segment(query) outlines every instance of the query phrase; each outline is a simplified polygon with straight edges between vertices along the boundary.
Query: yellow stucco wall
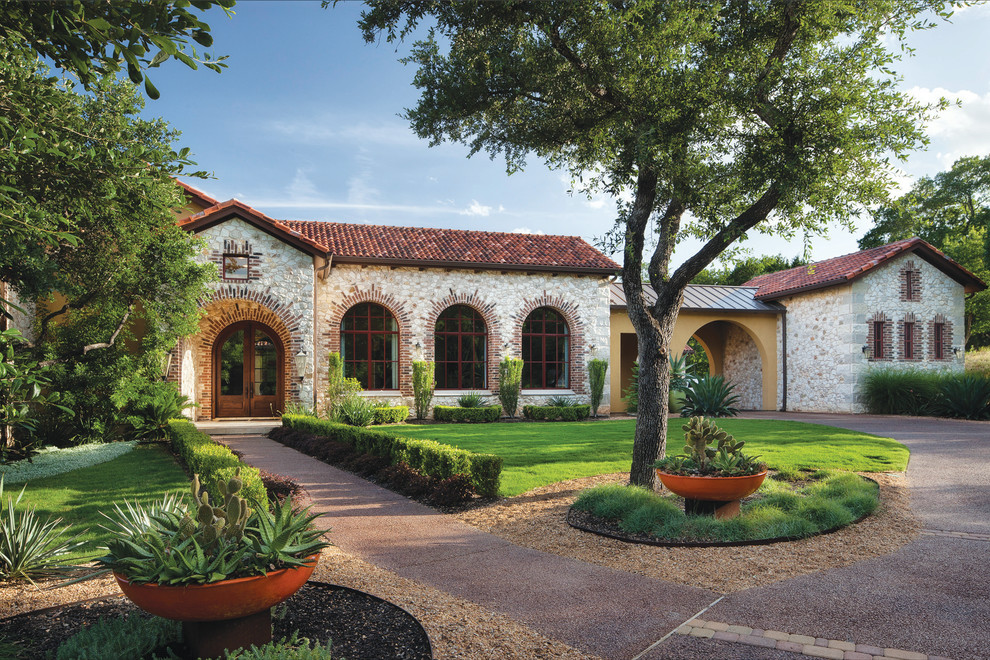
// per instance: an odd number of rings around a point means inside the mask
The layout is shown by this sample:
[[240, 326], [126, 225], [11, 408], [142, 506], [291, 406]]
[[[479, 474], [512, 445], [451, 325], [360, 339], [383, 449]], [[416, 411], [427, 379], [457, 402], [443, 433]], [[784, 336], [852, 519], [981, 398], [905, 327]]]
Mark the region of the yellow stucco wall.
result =
[[[777, 408], [777, 383], [778, 375], [777, 352], [777, 331], [778, 315], [737, 312], [705, 312], [690, 310], [681, 310], [675, 325], [672, 345], [676, 355], [693, 335], [704, 347], [709, 356], [711, 373], [718, 374], [722, 372], [724, 358], [725, 324], [732, 324], [742, 329], [755, 344], [761, 357], [762, 375], [762, 410], [773, 410]], [[625, 309], [612, 309], [610, 317], [610, 384], [612, 413], [625, 411], [625, 405], [621, 398], [623, 390], [628, 387], [632, 362], [636, 359], [635, 331]]]

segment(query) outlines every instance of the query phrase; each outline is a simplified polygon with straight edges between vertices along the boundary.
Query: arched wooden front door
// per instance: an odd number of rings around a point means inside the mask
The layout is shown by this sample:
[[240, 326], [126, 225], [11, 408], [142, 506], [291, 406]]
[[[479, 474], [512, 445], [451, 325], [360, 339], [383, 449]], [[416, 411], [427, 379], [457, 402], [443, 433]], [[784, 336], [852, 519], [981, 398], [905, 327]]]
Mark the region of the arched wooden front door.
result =
[[219, 335], [214, 345], [214, 392], [216, 417], [273, 417], [283, 408], [283, 380], [284, 350], [275, 332], [266, 325], [255, 322], [240, 322], [231, 325]]

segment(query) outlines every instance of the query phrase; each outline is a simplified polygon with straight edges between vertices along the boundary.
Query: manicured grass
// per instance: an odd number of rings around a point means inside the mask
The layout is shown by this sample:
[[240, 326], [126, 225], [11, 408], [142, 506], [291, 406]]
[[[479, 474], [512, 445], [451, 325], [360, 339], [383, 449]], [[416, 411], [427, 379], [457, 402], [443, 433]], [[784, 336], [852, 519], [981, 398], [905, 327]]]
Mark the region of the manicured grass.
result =
[[645, 534], [664, 540], [701, 542], [716, 541], [720, 542], [751, 541], [779, 538], [802, 538], [847, 525], [874, 511], [878, 503], [877, 485], [851, 473], [819, 474], [821, 479], [797, 488], [774, 479], [767, 479], [753, 500], [744, 504], [738, 517], [722, 520], [709, 516], [688, 516], [683, 512], [680, 499], [668, 494], [657, 494], [638, 487], [623, 485], [605, 485], [583, 491], [574, 505], [575, 509], [584, 510], [598, 517], [617, 521], [620, 529], [631, 534]]
[[[189, 487], [189, 480], [174, 458], [161, 446], [150, 445], [138, 447], [126, 454], [108, 462], [43, 479], [29, 481], [20, 506], [35, 505], [39, 517], [43, 520], [50, 516], [63, 518], [62, 526], [71, 525], [69, 536], [82, 532], [79, 540], [89, 541], [81, 551], [67, 557], [69, 561], [92, 558], [101, 554], [95, 548], [106, 540], [105, 533], [99, 526], [104, 520], [100, 513], [112, 511], [113, 503], [136, 500], [146, 504], [158, 499], [168, 491], [186, 492]], [[22, 486], [5, 489], [5, 495], [17, 496]]]
[[[431, 439], [475, 452], [495, 453], [504, 459], [500, 493], [510, 497], [553, 482], [593, 475], [629, 471], [635, 420], [586, 422], [411, 425], [393, 428], [398, 435]], [[906, 468], [909, 453], [906, 447], [894, 440], [827, 426], [785, 421], [725, 419], [717, 423], [746, 444], [744, 452], [758, 456], [772, 468], [791, 471], [803, 469], [830, 469], [877, 472], [900, 471]], [[683, 443], [682, 419], [671, 419], [668, 430], [668, 453], [681, 454]]]

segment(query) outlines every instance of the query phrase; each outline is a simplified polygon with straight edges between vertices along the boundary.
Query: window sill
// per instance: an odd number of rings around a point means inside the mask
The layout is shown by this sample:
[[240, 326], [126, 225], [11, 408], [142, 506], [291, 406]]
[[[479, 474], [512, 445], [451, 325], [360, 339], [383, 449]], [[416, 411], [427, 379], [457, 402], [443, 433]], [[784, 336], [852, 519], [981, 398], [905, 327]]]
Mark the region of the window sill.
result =
[[402, 396], [401, 391], [397, 389], [390, 389], [388, 390], [363, 390], [357, 393], [358, 396], [365, 397], [371, 397], [390, 396], [395, 397]]
[[450, 389], [440, 390], [438, 389], [434, 391], [434, 397], [458, 397], [471, 394], [478, 394], [482, 396], [491, 396], [493, 393], [486, 389]]
[[521, 395], [531, 395], [535, 396], [542, 395], [550, 395], [567, 396], [576, 395], [576, 392], [570, 389], [525, 389], [521, 390]]

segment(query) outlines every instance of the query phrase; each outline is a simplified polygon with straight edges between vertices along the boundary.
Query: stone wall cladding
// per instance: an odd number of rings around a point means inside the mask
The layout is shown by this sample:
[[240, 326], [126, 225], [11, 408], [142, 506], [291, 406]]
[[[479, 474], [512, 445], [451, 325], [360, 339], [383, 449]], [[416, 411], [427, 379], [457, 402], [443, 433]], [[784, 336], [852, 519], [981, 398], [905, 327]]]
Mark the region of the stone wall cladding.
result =
[[[318, 285], [316, 316], [318, 323], [317, 389], [320, 407], [326, 383], [327, 355], [340, 350], [340, 321], [346, 311], [355, 304], [366, 302], [381, 304], [391, 311], [399, 324], [399, 391], [368, 392], [368, 396], [406, 405], [412, 404], [412, 361], [434, 359], [434, 328], [438, 315], [451, 305], [464, 304], [478, 311], [486, 322], [488, 334], [488, 393], [494, 396], [498, 389], [498, 364], [504, 356], [521, 357], [521, 325], [531, 310], [548, 305], [564, 315], [570, 330], [570, 389], [552, 392], [542, 390], [522, 395], [519, 404], [541, 404], [554, 394], [573, 395], [582, 401], [589, 400], [586, 362], [593, 357], [607, 356], [609, 337], [609, 303], [607, 281], [600, 277], [563, 274], [405, 267], [335, 265], [326, 280]], [[459, 391], [438, 392], [433, 402], [454, 406]], [[607, 412], [608, 390], [606, 386], [601, 412]]]
[[908, 259], [899, 270], [900, 277], [899, 294], [899, 298], [901, 302], [920, 302], [922, 295], [922, 281], [920, 268], [915, 265], [914, 259]]
[[787, 309], [787, 409], [793, 411], [816, 412], [848, 412], [853, 403], [853, 362], [861, 357], [861, 341], [857, 346], [852, 337], [852, 299], [850, 287], [846, 285], [826, 289], [786, 298], [780, 301]]
[[727, 330], [725, 343], [723, 371], [726, 381], [734, 386], [733, 392], [740, 397], [735, 407], [744, 410], [758, 410], [762, 408], [762, 362], [758, 347], [746, 331], [730, 322]]
[[[314, 401], [314, 287], [314, 266], [312, 257], [241, 220], [235, 218], [205, 230], [197, 235], [206, 241], [206, 247], [198, 260], [218, 263], [225, 253], [249, 254], [249, 277], [247, 281], [219, 282], [212, 285], [212, 294], [200, 303], [207, 313], [196, 335], [186, 339], [176, 352], [182, 364], [180, 390], [195, 392], [194, 400], [200, 404], [199, 418], [212, 418], [212, 343], [224, 328], [237, 321], [255, 321], [269, 326], [275, 331], [283, 347], [283, 395], [286, 402], [297, 402], [311, 405]], [[301, 351], [309, 358], [306, 373], [298, 374], [294, 357]]]

